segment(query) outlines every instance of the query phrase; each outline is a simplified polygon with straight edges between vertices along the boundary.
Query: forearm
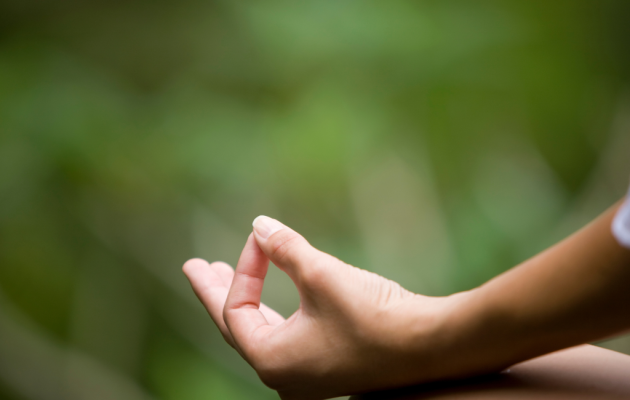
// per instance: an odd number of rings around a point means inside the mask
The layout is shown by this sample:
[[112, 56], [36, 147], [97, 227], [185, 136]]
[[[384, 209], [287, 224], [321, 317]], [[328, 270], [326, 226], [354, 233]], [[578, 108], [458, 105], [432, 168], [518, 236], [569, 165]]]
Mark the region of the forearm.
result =
[[501, 369], [514, 363], [559, 349], [603, 338], [630, 329], [630, 319], [626, 312], [630, 299], [630, 251], [620, 246], [612, 236], [610, 226], [617, 207], [616, 205], [580, 231], [540, 254], [472, 291], [466, 293], [455, 303], [441, 339], [446, 342], [457, 365], [443, 373], [448, 376], [461, 376]]

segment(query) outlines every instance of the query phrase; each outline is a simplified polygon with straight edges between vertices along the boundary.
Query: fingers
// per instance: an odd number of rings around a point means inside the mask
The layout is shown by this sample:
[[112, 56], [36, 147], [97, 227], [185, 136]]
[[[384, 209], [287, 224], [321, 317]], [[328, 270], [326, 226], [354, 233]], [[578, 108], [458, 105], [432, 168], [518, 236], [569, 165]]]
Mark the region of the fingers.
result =
[[199, 259], [191, 259], [184, 264], [183, 271], [189, 280], [194, 292], [202, 303], [221, 332], [225, 340], [233, 347], [235, 346], [234, 341], [228, 329], [223, 317], [223, 311], [229, 289], [229, 284], [224, 281], [231, 275], [226, 269], [233, 270], [227, 264], [219, 262], [208, 264], [205, 260]]
[[229, 288], [231, 286], [234, 275], [234, 269], [226, 263], [220, 262], [213, 262], [210, 266], [220, 277], [225, 285]]
[[[220, 262], [216, 262], [209, 265], [222, 279], [225, 284], [228, 288], [231, 286], [234, 276], [234, 269], [227, 264]], [[260, 303], [260, 310], [267, 320], [269, 324], [273, 326], [277, 326], [284, 322], [286, 319], [274, 310], [267, 306], [264, 303]]]
[[[260, 299], [262, 292], [264, 280], [268, 268], [269, 260], [258, 246], [252, 233], [249, 237], [239, 260], [225, 304], [223, 312], [223, 317], [235, 343], [246, 356], [250, 349], [255, 346], [256, 341], [253, 336], [257, 332], [268, 331], [273, 328], [260, 310]], [[275, 316], [271, 313], [267, 313], [274, 319], [275, 324], [279, 315]], [[264, 311], [271, 311], [266, 307]]]
[[289, 275], [300, 289], [303, 284], [311, 282], [321, 276], [321, 271], [331, 264], [342, 263], [337, 259], [312, 247], [301, 235], [274, 219], [264, 216], [259, 216], [254, 221], [254, 236], [259, 247], [270, 260]]
[[[191, 259], [184, 264], [183, 270], [188, 278], [195, 293], [207, 310], [227, 342], [233, 347], [235, 346], [233, 339], [225, 323], [223, 316], [223, 309], [234, 275], [234, 269], [227, 264], [222, 262], [215, 262], [209, 265], [204, 259]], [[261, 303], [260, 310], [271, 326], [278, 326], [284, 322], [285, 318], [269, 307]]]

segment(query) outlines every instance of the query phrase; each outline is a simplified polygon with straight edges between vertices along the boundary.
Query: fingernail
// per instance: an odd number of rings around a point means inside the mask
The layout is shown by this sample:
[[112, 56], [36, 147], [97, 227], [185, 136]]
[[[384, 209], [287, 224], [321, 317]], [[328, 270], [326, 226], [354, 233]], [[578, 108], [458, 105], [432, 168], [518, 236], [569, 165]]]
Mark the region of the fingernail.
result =
[[253, 222], [253, 227], [255, 232], [260, 236], [265, 239], [269, 237], [276, 232], [286, 227], [277, 220], [261, 215], [256, 218]]

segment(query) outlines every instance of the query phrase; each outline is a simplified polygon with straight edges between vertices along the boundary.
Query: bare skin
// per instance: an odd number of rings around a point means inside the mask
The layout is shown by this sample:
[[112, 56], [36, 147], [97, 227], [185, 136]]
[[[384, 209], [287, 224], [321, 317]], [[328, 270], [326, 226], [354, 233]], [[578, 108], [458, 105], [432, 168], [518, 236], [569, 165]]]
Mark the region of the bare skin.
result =
[[[199, 259], [188, 260], [183, 268], [194, 290], [227, 341], [257, 372], [263, 382], [277, 391], [282, 399], [320, 399], [445, 379], [465, 377], [499, 370], [521, 361], [556, 350], [607, 337], [630, 329], [630, 318], [626, 312], [630, 299], [630, 251], [620, 246], [609, 231], [616, 205], [580, 231], [538, 255], [475, 289], [445, 297], [429, 297], [411, 293], [392, 281], [352, 266], [314, 248], [298, 233], [267, 216], [256, 219], [235, 271], [226, 263], [216, 262], [211, 264]], [[301, 301], [299, 309], [287, 320], [259, 301], [269, 260], [287, 273], [299, 290]]]

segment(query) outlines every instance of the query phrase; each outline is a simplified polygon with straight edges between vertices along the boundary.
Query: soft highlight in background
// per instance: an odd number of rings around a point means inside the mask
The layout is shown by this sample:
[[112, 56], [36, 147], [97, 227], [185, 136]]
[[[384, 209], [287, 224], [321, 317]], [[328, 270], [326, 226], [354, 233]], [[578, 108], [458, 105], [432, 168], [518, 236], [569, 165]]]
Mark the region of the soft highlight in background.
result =
[[[583, 225], [624, 195], [630, 173], [629, 8], [627, 1], [362, 1], [141, 1], [54, 2], [9, 0], [0, 4], [0, 399], [165, 399], [277, 399], [224, 341], [188, 286], [180, 267], [187, 258], [198, 257], [235, 264], [257, 214], [271, 215], [302, 233], [312, 244], [352, 264], [378, 273], [422, 294], [441, 295], [472, 288], [538, 252]], [[288, 317], [300, 302], [290, 280], [272, 266], [262, 299]], [[621, 338], [602, 344], [630, 354], [630, 340]]]

